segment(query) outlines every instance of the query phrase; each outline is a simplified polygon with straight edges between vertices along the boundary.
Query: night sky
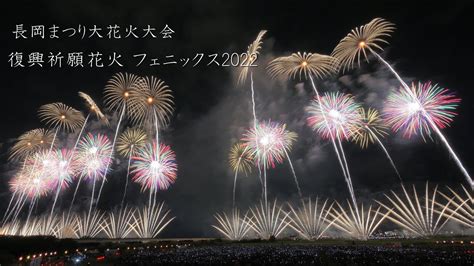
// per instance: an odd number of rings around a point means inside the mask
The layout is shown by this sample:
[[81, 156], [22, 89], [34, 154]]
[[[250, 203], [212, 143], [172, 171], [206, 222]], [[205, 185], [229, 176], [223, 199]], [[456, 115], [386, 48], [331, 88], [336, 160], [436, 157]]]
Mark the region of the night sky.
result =
[[[474, 174], [474, 163], [470, 155], [474, 148], [471, 119], [474, 114], [474, 95], [472, 81], [474, 66], [472, 16], [474, 9], [471, 1], [352, 1], [260, 1], [188, 1], [178, 4], [174, 1], [105, 1], [101, 4], [84, 1], [11, 1], [4, 3], [1, 42], [2, 101], [0, 107], [2, 118], [0, 134], [1, 152], [0, 197], [3, 210], [10, 197], [7, 184], [16, 167], [7, 161], [8, 150], [17, 136], [28, 130], [44, 126], [37, 117], [37, 109], [43, 104], [60, 101], [81, 110], [86, 109], [76, 93], [80, 90], [89, 93], [102, 106], [103, 89], [108, 79], [116, 72], [127, 72], [139, 75], [153, 75], [164, 80], [173, 90], [176, 108], [169, 127], [162, 132], [162, 139], [175, 150], [179, 166], [177, 182], [168, 190], [158, 193], [158, 199], [164, 200], [177, 218], [162, 236], [175, 237], [212, 236], [216, 234], [210, 227], [214, 213], [231, 208], [233, 175], [227, 164], [228, 150], [252, 123], [249, 86], [237, 87], [234, 81], [236, 68], [211, 66], [186, 67], [172, 66], [151, 67], [144, 65], [137, 67], [133, 54], [145, 53], [157, 57], [170, 54], [191, 56], [197, 53], [243, 52], [261, 29], [268, 29], [255, 73], [257, 113], [261, 121], [270, 119], [286, 123], [288, 129], [297, 132], [299, 137], [290, 155], [305, 195], [344, 200], [349, 194], [332, 147], [314, 135], [306, 125], [304, 109], [312, 95], [310, 85], [293, 81], [285, 84], [271, 80], [265, 70], [266, 63], [275, 57], [301, 51], [330, 54], [335, 45], [354, 27], [368, 22], [375, 17], [383, 17], [395, 23], [397, 28], [382, 54], [398, 71], [407, 82], [430, 80], [456, 92], [462, 100], [452, 127], [442, 130], [468, 170]], [[425, 143], [420, 137], [407, 140], [395, 133], [384, 140], [406, 183], [422, 185], [426, 180], [442, 185], [466, 185], [464, 177], [435, 135]], [[68, 38], [15, 40], [13, 33], [17, 24], [24, 24], [27, 29], [32, 25], [68, 27], [117, 24], [125, 27], [132, 25], [142, 28], [149, 24], [160, 30], [167, 23], [175, 32], [172, 39], [132, 39], [110, 40]], [[347, 141], [344, 145], [357, 196], [363, 200], [380, 199], [383, 192], [399, 187], [399, 180], [382, 152], [375, 144], [364, 150]], [[363, 105], [381, 108], [388, 93], [399, 85], [392, 74], [375, 60], [344, 75], [339, 74], [317, 83], [322, 91], [340, 91], [353, 94]], [[74, 52], [122, 53], [124, 67], [85, 68], [51, 68], [45, 63], [42, 68], [11, 68], [7, 56], [13, 52], [42, 52], [46, 54], [58, 51], [63, 53]], [[269, 197], [284, 201], [298, 199], [288, 162], [269, 171]], [[124, 162], [117, 161], [104, 189], [99, 208], [107, 210], [119, 204], [125, 176]], [[260, 195], [260, 184], [255, 173], [247, 177], [241, 176], [238, 182], [237, 193], [238, 206], [245, 208], [257, 202]], [[147, 194], [140, 192], [139, 185], [133, 184], [128, 192], [129, 204], [139, 204], [147, 199]], [[61, 198], [62, 207], [68, 206], [73, 191], [70, 187]], [[48, 197], [37, 206], [37, 215], [49, 207], [52, 202]], [[90, 190], [83, 185], [79, 202], [85, 205]], [[101, 129], [108, 134], [113, 137], [113, 129]], [[87, 131], [95, 131], [98, 127], [93, 124]]]

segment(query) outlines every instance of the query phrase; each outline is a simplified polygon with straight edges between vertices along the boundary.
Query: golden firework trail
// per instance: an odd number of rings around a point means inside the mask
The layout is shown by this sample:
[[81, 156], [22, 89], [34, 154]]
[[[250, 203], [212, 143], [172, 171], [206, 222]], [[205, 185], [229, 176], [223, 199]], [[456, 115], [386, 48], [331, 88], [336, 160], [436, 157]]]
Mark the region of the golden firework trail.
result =
[[132, 229], [136, 234], [140, 238], [156, 238], [159, 234], [167, 225], [173, 221], [175, 217], [169, 217], [170, 211], [164, 207], [164, 202], [157, 204], [149, 205], [135, 211], [135, 215], [132, 216], [134, 221]]
[[[363, 203], [360, 205], [360, 211], [355, 211], [353, 206], [348, 200], [349, 212], [345, 209], [336, 201], [336, 207], [333, 207], [330, 213], [332, 220], [333, 225], [337, 228], [351, 236], [353, 238], [360, 240], [367, 240], [371, 237], [373, 233], [379, 226], [388, 216], [390, 211], [384, 213], [380, 211], [381, 207], [376, 208], [373, 209], [371, 204], [365, 212]], [[357, 205], [356, 208], [359, 208]]]
[[101, 225], [102, 230], [108, 238], [113, 239], [120, 239], [127, 238], [133, 231], [133, 217], [137, 214], [135, 214], [137, 210], [133, 208], [129, 208], [128, 206], [122, 206], [117, 210], [109, 212], [106, 219], [104, 219]]
[[428, 183], [427, 181], [425, 188], [425, 193], [424, 197], [418, 194], [413, 184], [413, 194], [411, 195], [408, 193], [403, 184], [402, 185], [403, 195], [398, 195], [392, 190], [390, 195], [385, 194], [386, 199], [391, 203], [389, 205], [378, 201], [378, 203], [386, 209], [390, 211], [390, 215], [387, 218], [416, 236], [425, 237], [437, 235], [450, 219], [452, 217], [448, 213], [449, 206], [454, 201], [451, 198], [446, 204], [442, 204], [436, 201], [437, 191], [437, 186], [430, 192]]
[[289, 213], [285, 213], [282, 206], [277, 204], [276, 198], [273, 203], [268, 204], [261, 201], [259, 205], [251, 209], [252, 216], [250, 220], [250, 226], [255, 233], [262, 239], [269, 239], [273, 237], [277, 238], [285, 229], [288, 225], [288, 219]]
[[93, 210], [92, 215], [89, 213], [84, 213], [81, 215], [76, 215], [74, 220], [75, 226], [74, 230], [78, 238], [84, 238], [88, 237], [90, 238], [94, 238], [101, 233], [102, 229], [101, 224], [104, 220], [105, 214], [97, 210]]
[[[452, 202], [451, 203], [444, 213], [444, 215], [453, 220], [469, 228], [474, 228], [474, 197], [471, 190], [470, 191], [461, 185], [462, 189], [462, 193], [458, 193], [450, 187], [447, 187], [451, 195], [448, 195], [440, 191], [437, 192], [448, 201]], [[440, 204], [438, 204], [439, 207], [444, 207]]]
[[239, 209], [233, 208], [229, 217], [226, 213], [213, 215], [217, 221], [217, 225], [212, 225], [213, 229], [214, 228], [229, 240], [239, 241], [245, 238], [251, 228], [250, 223], [250, 217], [248, 214], [248, 210], [242, 217]]
[[331, 226], [334, 223], [327, 218], [332, 208], [333, 203], [328, 206], [326, 199], [322, 204], [319, 203], [319, 199], [317, 197], [314, 202], [309, 197], [307, 201], [301, 199], [301, 205], [296, 209], [290, 204], [288, 204], [291, 211], [288, 217], [290, 221], [288, 225], [295, 231], [304, 239], [309, 240], [315, 240], [320, 239]]

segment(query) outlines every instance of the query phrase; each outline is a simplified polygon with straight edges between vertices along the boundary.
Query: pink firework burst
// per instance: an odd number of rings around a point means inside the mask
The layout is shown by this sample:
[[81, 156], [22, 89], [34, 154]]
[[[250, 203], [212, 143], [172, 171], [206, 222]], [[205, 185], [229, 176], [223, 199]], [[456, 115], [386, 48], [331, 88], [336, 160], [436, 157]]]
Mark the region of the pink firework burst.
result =
[[43, 150], [34, 154], [26, 159], [24, 167], [10, 182], [10, 190], [23, 193], [29, 198], [35, 198], [47, 195], [54, 187], [55, 182], [53, 177], [54, 171], [54, 157], [47, 151]]
[[133, 181], [134, 181], [142, 185], [142, 189], [149, 189], [153, 191], [164, 190], [168, 189], [170, 185], [174, 183], [177, 177], [177, 166], [175, 153], [171, 150], [170, 146], [163, 144], [159, 144], [159, 148], [156, 141], [151, 142], [153, 143], [148, 143], [144, 148], [138, 149], [135, 156], [132, 156], [131, 172]]
[[355, 102], [353, 96], [349, 94], [345, 94], [337, 92], [327, 93], [318, 99], [317, 98], [313, 99], [311, 103], [307, 108], [307, 112], [309, 116], [307, 119], [307, 124], [323, 138], [326, 139], [334, 138], [347, 139], [352, 136], [352, 135], [362, 122], [362, 118], [360, 112], [358, 112], [359, 104]]
[[96, 135], [89, 133], [83, 137], [78, 146], [77, 159], [77, 164], [79, 169], [78, 174], [83, 178], [90, 179], [105, 178], [106, 171], [111, 163], [111, 158], [112, 146], [108, 137], [100, 133]]
[[257, 165], [266, 168], [274, 168], [277, 163], [282, 163], [285, 156], [285, 151], [289, 150], [293, 142], [296, 138], [296, 134], [286, 130], [286, 125], [270, 121], [266, 122], [256, 124], [256, 128], [252, 128], [246, 131], [242, 140], [249, 149], [252, 156], [255, 160]]
[[74, 176], [78, 170], [78, 166], [77, 159], [73, 157], [73, 151], [66, 149], [59, 149], [52, 153], [52, 159], [53, 161], [51, 165], [52, 169], [51, 170], [51, 176], [53, 180], [55, 187], [60, 186], [61, 189], [66, 188], [71, 184]]
[[414, 135], [421, 135], [424, 139], [426, 135], [431, 135], [432, 123], [441, 128], [446, 128], [452, 121], [456, 114], [455, 110], [461, 100], [448, 90], [440, 87], [436, 84], [434, 85], [430, 82], [423, 83], [419, 82], [418, 84], [412, 83], [411, 89], [411, 93], [401, 88], [397, 91], [393, 92], [388, 96], [384, 109], [384, 117], [387, 122], [395, 132], [401, 131], [404, 137], [410, 138]]

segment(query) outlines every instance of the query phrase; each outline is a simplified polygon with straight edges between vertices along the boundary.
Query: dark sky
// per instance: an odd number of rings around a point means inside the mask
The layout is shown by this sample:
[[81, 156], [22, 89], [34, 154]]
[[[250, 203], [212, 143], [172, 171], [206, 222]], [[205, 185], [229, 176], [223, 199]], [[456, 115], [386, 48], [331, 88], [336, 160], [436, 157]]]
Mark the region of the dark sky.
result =
[[[474, 173], [474, 163], [470, 155], [474, 147], [470, 117], [474, 115], [474, 97], [472, 81], [474, 54], [472, 50], [472, 16], [474, 9], [471, 1], [327, 1], [246, 1], [181, 1], [105, 1], [101, 4], [81, 1], [11, 1], [4, 3], [1, 42], [2, 103], [0, 109], [2, 116], [0, 135], [2, 164], [0, 196], [3, 203], [9, 199], [7, 184], [14, 168], [5, 158], [14, 138], [27, 130], [43, 126], [35, 113], [42, 104], [60, 101], [83, 111], [84, 107], [76, 94], [80, 90], [88, 93], [101, 103], [103, 88], [108, 79], [116, 72], [128, 72], [140, 75], [154, 75], [166, 81], [172, 89], [175, 97], [176, 110], [169, 127], [163, 133], [163, 138], [176, 152], [179, 165], [178, 180], [170, 189], [159, 194], [158, 199], [166, 201], [177, 218], [164, 235], [177, 237], [208, 236], [215, 234], [210, 228], [215, 212], [230, 209], [233, 177], [227, 165], [227, 151], [250, 124], [249, 87], [235, 87], [232, 68], [199, 66], [195, 68], [134, 66], [135, 61], [123, 59], [124, 67], [85, 68], [11, 68], [7, 56], [12, 52], [82, 52], [121, 53], [125, 59], [139, 53], [160, 56], [171, 54], [188, 56], [201, 53], [243, 52], [261, 28], [267, 30], [256, 76], [257, 113], [261, 119], [270, 119], [287, 123], [288, 129], [298, 133], [299, 137], [291, 156], [305, 196], [317, 196], [341, 199], [349, 196], [332, 148], [314, 136], [305, 124], [304, 107], [312, 95], [309, 86], [292, 82], [288, 86], [270, 81], [263, 66], [273, 57], [300, 51], [330, 53], [339, 40], [353, 28], [369, 21], [375, 17], [383, 17], [398, 25], [383, 55], [399, 72], [406, 81], [433, 81], [456, 92], [462, 99], [458, 115], [450, 128], [443, 131], [469, 171]], [[419, 184], [427, 181], [458, 186], [466, 181], [438, 139], [425, 143], [420, 139], [405, 140], [393, 133], [385, 142], [405, 181]], [[144, 26], [150, 24], [160, 30], [167, 23], [175, 32], [172, 39], [105, 40], [75, 38], [15, 40], [12, 32], [17, 24], [69, 27], [98, 25], [104, 27], [110, 24]], [[364, 151], [351, 143], [344, 143], [357, 195], [363, 199], [380, 198], [380, 193], [400, 185], [397, 178], [380, 149], [375, 145]], [[345, 76], [339, 75], [319, 83], [323, 91], [338, 90], [354, 94], [358, 100], [370, 106], [381, 107], [387, 92], [398, 84], [382, 65], [373, 62]], [[288, 162], [269, 171], [269, 195], [283, 201], [297, 198]], [[100, 207], [105, 210], [118, 204], [125, 174], [122, 166], [116, 166], [106, 186]], [[241, 207], [245, 208], [259, 200], [260, 186], [255, 175], [240, 178], [237, 197]], [[130, 203], [135, 204], [142, 200], [138, 185], [132, 185], [129, 193]], [[63, 195], [62, 206], [68, 206], [71, 189]], [[50, 200], [44, 200], [37, 210], [38, 214], [48, 206]], [[85, 187], [80, 200], [87, 200], [88, 191]]]

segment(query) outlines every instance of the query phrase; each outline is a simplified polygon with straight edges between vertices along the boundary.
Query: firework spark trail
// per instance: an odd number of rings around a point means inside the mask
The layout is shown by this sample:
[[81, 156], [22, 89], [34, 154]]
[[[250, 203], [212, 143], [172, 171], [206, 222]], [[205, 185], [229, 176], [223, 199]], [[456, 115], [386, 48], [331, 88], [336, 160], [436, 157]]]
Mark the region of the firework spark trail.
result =
[[[238, 170], [237, 172], [238, 168], [237, 170], [236, 168], [234, 176], [233, 191], [233, 203], [232, 205], [234, 209], [235, 207], [235, 202], [236, 186], [237, 178]], [[238, 164], [240, 163], [241, 159], [240, 157], [238, 160]]]
[[347, 176], [347, 180], [350, 185], [349, 188], [351, 195], [352, 201], [354, 205], [354, 207], [359, 223], [361, 223], [361, 219], [364, 218], [360, 216], [358, 207], [356, 199], [355, 194], [353, 187], [351, 176], [350, 174], [348, 164], [345, 155], [342, 145], [339, 135], [340, 134], [336, 134], [338, 142], [339, 147], [341, 152], [344, 164], [346, 171]]
[[[251, 71], [250, 73], [251, 87], [250, 85], [251, 91], [251, 99], [252, 103], [253, 119], [254, 129], [256, 132], [257, 128], [258, 119], [257, 121], [255, 102], [255, 97], [253, 77], [253, 71]], [[263, 188], [262, 194], [264, 194], [266, 198], [266, 196], [266, 181], [263, 181], [262, 178], [262, 172], [259, 166], [258, 168], [259, 176], [258, 176]], [[257, 150], [258, 148], [258, 142], [257, 144]], [[265, 182], [265, 184], [263, 184], [264, 182]]]
[[[86, 215], [86, 223], [88, 224], [91, 218], [92, 208], [94, 201], [96, 190], [96, 184], [99, 178], [104, 179], [111, 163], [109, 159], [109, 155], [112, 149], [109, 139], [105, 135], [101, 134], [94, 135], [89, 132], [81, 141], [79, 145], [79, 154], [77, 158], [77, 162], [81, 167], [78, 174], [80, 178], [85, 178], [88, 180], [92, 180], [93, 184], [89, 210]], [[98, 213], [95, 209], [93, 213]]]
[[296, 174], [291, 160], [286, 149], [284, 149], [285, 154], [289, 163], [292, 174], [294, 178], [295, 183], [297, 188], [298, 193], [300, 198], [302, 198], [302, 194], [301, 190]]
[[369, 127], [365, 126], [365, 127], [374, 137], [374, 138], [382, 149], [386, 155], [387, 158], [390, 162], [398, 177], [400, 182], [402, 182], [402, 179], [400, 174], [394, 162], [383, 144], [377, 136]]
[[117, 153], [126, 158], [128, 157], [127, 172], [125, 178], [125, 183], [124, 190], [122, 198], [121, 206], [123, 206], [127, 192], [132, 157], [136, 152], [136, 150], [143, 149], [146, 143], [147, 135], [142, 129], [136, 128], [127, 128], [121, 134], [117, 141]]
[[6, 211], [3, 218], [2, 225], [5, 225], [8, 220], [11, 216], [12, 214], [16, 213], [18, 207], [23, 199], [24, 192], [23, 190], [17, 195], [17, 199], [11, 208], [10, 210], [10, 207], [12, 202], [18, 192], [18, 190], [14, 190], [13, 194], [10, 201], [9, 206]]
[[132, 158], [130, 154], [128, 161], [127, 170], [126, 181], [123, 195], [122, 197], [121, 206], [123, 206], [125, 200], [128, 184], [128, 177], [130, 172], [131, 158]]
[[82, 176], [80, 176], [74, 192], [72, 200], [68, 209], [67, 218], [66, 216], [66, 221], [69, 221], [71, 210], [77, 193], [79, 186], [80, 182], [81, 184]]
[[[337, 155], [339, 163], [342, 169], [345, 180], [348, 186], [349, 191], [351, 196], [352, 203], [354, 204], [354, 208], [357, 213], [357, 216], [360, 220], [360, 216], [358, 212], [358, 207], [352, 182], [347, 162], [341, 142], [339, 135], [340, 135], [339, 131], [336, 126], [335, 132], [329, 127], [327, 131], [333, 145], [335, 151]], [[329, 126], [329, 122], [322, 104], [321, 99], [314, 83], [313, 78], [309, 75], [312, 86], [316, 94], [316, 101], [323, 118], [324, 125]], [[346, 134], [344, 127], [341, 124], [340, 128], [344, 135]], [[336, 141], [334, 135], [336, 135], [338, 142], [338, 146], [336, 145]]]
[[[112, 143], [112, 147], [108, 159], [110, 161], [112, 161], [113, 151], [114, 153], [115, 144], [117, 139], [118, 133], [122, 119], [126, 109], [126, 105], [124, 105], [120, 115], [118, 123], [115, 131], [114, 138]], [[96, 207], [97, 209], [98, 205], [101, 195], [102, 190], [106, 180], [106, 175], [108, 171], [109, 167], [112, 163], [109, 163], [106, 168], [103, 180], [102, 181], [99, 191], [96, 202]]]
[[[249, 129], [244, 135], [243, 142], [250, 149], [250, 153], [253, 157], [256, 165], [262, 172], [263, 169], [263, 183], [264, 189], [263, 193], [264, 198], [267, 194], [266, 192], [267, 182], [267, 168], [274, 168], [277, 163], [282, 163], [285, 159], [285, 155], [291, 148], [292, 144], [297, 137], [296, 133], [286, 130], [286, 125], [269, 121], [267, 122], [257, 124], [257, 130]], [[299, 185], [296, 178], [295, 178], [297, 189]]]
[[[24, 185], [28, 185], [22, 188], [21, 196], [19, 199], [13, 218], [14, 223], [18, 218], [20, 213], [29, 196], [31, 198], [28, 216], [30, 216], [32, 210], [37, 198], [42, 195], [46, 194], [49, 189], [49, 179], [43, 176], [46, 166], [45, 162], [50, 160], [49, 152], [44, 151], [33, 154], [33, 159], [29, 160], [26, 173], [28, 179]], [[41, 168], [37, 173], [36, 169], [38, 160], [39, 159], [43, 162]]]
[[15, 197], [17, 192], [15, 191], [14, 191], [11, 197], [8, 205], [3, 217], [2, 221], [2, 225], [5, 225], [6, 219], [7, 214], [8, 214], [12, 203]]
[[[264, 177], [263, 176], [264, 188], [264, 193], [265, 205], [265, 209], [268, 205], [266, 204], [268, 203], [267, 196], [267, 175], [266, 168], [264, 165], [263, 169]], [[264, 163], [265, 166], [265, 161], [266, 159], [265, 156], [263, 159]]]
[[[251, 66], [257, 59], [257, 57], [261, 48], [262, 40], [267, 31], [265, 30], [261, 30], [254, 41], [249, 45], [247, 50], [248, 62], [240, 71], [237, 83], [242, 85], [246, 81], [249, 70], [250, 70], [250, 80], [251, 98], [252, 108], [253, 120], [254, 130], [256, 131], [258, 122], [256, 112], [256, 107], [255, 96], [253, 76], [253, 71], [251, 70]], [[258, 167], [259, 176], [258, 176], [263, 188], [263, 184], [261, 173], [261, 169]], [[262, 190], [262, 196], [264, 193], [263, 189]]]
[[87, 216], [86, 220], [87, 219], [86, 223], [89, 224], [90, 220], [90, 216], [92, 211], [92, 206], [94, 201], [94, 197], [96, 181], [96, 177], [94, 177], [93, 180], [93, 184], [91, 197], [90, 204]]
[[[32, 210], [33, 210], [36, 203], [37, 203], [37, 199], [35, 196], [30, 203], [29, 209], [26, 221], [25, 223], [28, 224], [29, 221], [31, 216]], [[16, 221], [16, 218], [15, 219]]]
[[[352, 200], [356, 209], [357, 205], [355, 195], [350, 177], [346, 171], [347, 167], [348, 166], [344, 167], [343, 161], [341, 159], [340, 153], [335, 143], [334, 135], [333, 135], [332, 131], [329, 131], [330, 136], [333, 146], [338, 158], [338, 160], [342, 169], [345, 180], [348, 186], [349, 191], [351, 195]], [[316, 97], [320, 110], [324, 110], [323, 109], [320, 99], [320, 96], [311, 74], [309, 76], [311, 83], [313, 89], [316, 95]], [[328, 124], [327, 118], [325, 112], [322, 112], [323, 119], [325, 124]], [[345, 162], [345, 157], [344, 160]]]
[[15, 222], [18, 216], [26, 201], [26, 195], [24, 190], [22, 190], [19, 197], [18, 198], [6, 218], [5, 221], [6, 223], [12, 216], [12, 222]]
[[[461, 195], [457, 193], [451, 188], [447, 187], [451, 194], [452, 195], [447, 195], [442, 192], [438, 192], [441, 196], [452, 203], [453, 207], [447, 208], [445, 215], [449, 217], [455, 221], [463, 225], [468, 227], [470, 229], [474, 228], [474, 198], [472, 194], [462, 185], [461, 185], [465, 198]], [[437, 203], [438, 206], [442, 207], [444, 205]]]
[[[51, 209], [50, 214], [48, 219], [52, 219], [57, 200], [60, 192], [64, 185], [68, 186], [68, 182], [72, 182], [72, 177], [74, 174], [75, 170], [70, 168], [71, 167], [71, 162], [73, 159], [74, 153], [73, 149], [71, 153], [67, 150], [58, 150], [55, 154], [53, 163], [55, 168], [56, 168], [54, 173], [58, 179], [56, 192], [54, 197], [54, 201]], [[53, 224], [51, 220], [47, 222], [48, 226], [52, 226]], [[51, 230], [53, 228], [48, 227], [47, 230]]]
[[[83, 127], [86, 123], [85, 119], [82, 113], [79, 111], [62, 103], [58, 102], [41, 106], [38, 112], [38, 115], [42, 121], [43, 121], [48, 125], [52, 126], [55, 130], [52, 142], [48, 152], [48, 158], [51, 153], [54, 144], [59, 130], [61, 129], [66, 132], [75, 132], [78, 128]], [[52, 207], [53, 212], [56, 202], [55, 200]]]
[[[72, 157], [71, 155], [70, 161], [73, 158], [77, 148], [79, 141], [80, 140], [86, 125], [90, 116], [90, 112], [86, 117], [80, 131], [78, 136], [75, 142], [75, 144], [73, 148]], [[73, 195], [73, 197], [70, 204], [66, 220], [67, 223], [69, 220], [70, 212], [75, 200], [76, 195], [80, 184], [82, 179], [82, 177], [80, 177], [77, 184], [76, 185], [75, 191]]]
[[23, 207], [26, 201], [26, 197], [24, 191], [22, 191], [18, 199], [12, 208], [9, 214], [10, 215], [7, 215], [6, 221], [8, 221], [11, 216], [12, 218], [12, 222], [15, 222], [19, 213]]

